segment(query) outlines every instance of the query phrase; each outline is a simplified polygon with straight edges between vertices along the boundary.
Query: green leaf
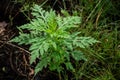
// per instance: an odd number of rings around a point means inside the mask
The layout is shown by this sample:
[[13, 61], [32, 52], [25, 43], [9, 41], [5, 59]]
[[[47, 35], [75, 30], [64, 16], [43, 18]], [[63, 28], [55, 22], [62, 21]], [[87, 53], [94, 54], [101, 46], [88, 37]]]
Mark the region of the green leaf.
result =
[[73, 41], [73, 45], [74, 45], [81, 48], [85, 48], [90, 46], [94, 44], [95, 43], [100, 42], [94, 39], [95, 38], [87, 37], [76, 37]]
[[51, 44], [56, 51], [57, 47], [57, 46], [55, 42], [51, 41]]
[[[64, 30], [69, 29], [75, 27], [79, 27], [76, 25], [81, 23], [81, 18], [77, 16], [69, 16], [64, 18], [63, 19], [63, 20], [59, 22], [57, 22], [59, 25], [60, 26], [59, 29], [62, 28]], [[58, 19], [60, 18], [56, 18]], [[58, 20], [58, 21], [59, 21], [60, 20]]]
[[70, 14], [65, 10], [61, 10], [61, 13], [65, 16], [70, 16]]
[[31, 38], [30, 34], [28, 34], [20, 33], [20, 36], [16, 37], [9, 42], [18, 42], [19, 45], [24, 44], [30, 44], [28, 43]]
[[50, 58], [43, 58], [45, 59], [41, 59], [41, 60], [37, 65], [35, 68], [35, 74], [36, 74], [44, 68], [46, 68], [48, 64], [49, 60], [48, 59]]
[[50, 11], [47, 15], [46, 13], [47, 24], [48, 24], [50, 29], [53, 31], [55, 31], [57, 26], [56, 17], [55, 11], [51, 10]]
[[58, 63], [60, 63], [62, 61], [61, 57], [59, 53], [55, 53], [55, 52], [51, 55], [53, 59], [53, 62]]
[[36, 44], [32, 44], [29, 49], [30, 50], [32, 51], [40, 48], [38, 47], [42, 44], [40, 43], [34, 43]]
[[32, 64], [36, 59], [37, 58], [40, 56], [39, 53], [39, 51], [37, 50], [35, 50], [31, 52], [30, 60], [30, 64]]
[[82, 60], [86, 60], [84, 61], [88, 60], [86, 59], [84, 54], [80, 51], [73, 51], [71, 54], [73, 58], [77, 61]]
[[65, 57], [67, 61], [70, 61], [70, 52], [66, 51], [68, 52], [64, 53], [64, 57]]
[[73, 70], [71, 71], [75, 72], [75, 70], [71, 63], [72, 62], [67, 62], [65, 63], [67, 70]]
[[44, 50], [43, 45], [41, 45], [40, 44], [39, 49], [41, 56], [43, 55], [45, 51]]
[[71, 50], [72, 52], [73, 48], [73, 45], [71, 44], [72, 42], [68, 40], [65, 40], [64, 43], [67, 48], [67, 50]]
[[52, 63], [54, 62], [50, 63], [49, 68], [52, 72], [53, 71], [58, 70], [56, 71], [61, 72], [63, 70], [62, 65], [61, 67], [59, 63]]
[[45, 42], [47, 43], [44, 43], [43, 47], [45, 52], [47, 52], [50, 46], [49, 47], [49, 43]]

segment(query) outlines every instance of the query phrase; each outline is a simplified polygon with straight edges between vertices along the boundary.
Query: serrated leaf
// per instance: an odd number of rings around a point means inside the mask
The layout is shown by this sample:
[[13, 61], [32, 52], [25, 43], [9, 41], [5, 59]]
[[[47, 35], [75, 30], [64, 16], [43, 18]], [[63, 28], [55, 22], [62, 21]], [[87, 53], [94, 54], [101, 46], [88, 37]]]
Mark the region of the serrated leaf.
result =
[[[64, 20], [60, 22], [62, 23], [58, 22], [56, 22], [60, 24], [60, 27], [58, 28], [62, 28], [64, 30], [74, 27], [79, 27], [76, 25], [81, 23], [81, 18], [77, 16], [69, 16], [62, 19]], [[62, 25], [61, 26], [61, 24], [62, 24]]]
[[46, 67], [48, 64], [48, 60], [47, 59], [49, 58], [45, 58], [43, 59], [39, 62], [35, 68], [35, 74], [36, 74], [44, 68], [46, 68]]
[[37, 50], [35, 50], [31, 52], [30, 60], [30, 64], [32, 64], [36, 59], [37, 58], [40, 56], [39, 53], [39, 51]]
[[67, 40], [65, 40], [64, 43], [67, 48], [67, 49], [72, 51], [73, 49], [73, 44], [72, 46], [71, 41]]
[[42, 46], [44, 47], [44, 51], [47, 52], [49, 48], [49, 43], [46, 43]]
[[40, 45], [39, 49], [40, 51], [41, 57], [44, 53], [44, 50], [43, 45]]
[[75, 70], [71, 63], [72, 62], [67, 62], [65, 63], [67, 70], [73, 70], [71, 71], [75, 72]]
[[30, 35], [29, 34], [25, 34], [21, 33], [20, 36], [16, 37], [9, 42], [18, 42], [19, 45], [24, 44], [28, 44], [27, 41], [28, 43], [30, 39]]
[[39, 49], [39, 47], [41, 43], [34, 43], [36, 44], [32, 44], [29, 49], [29, 50], [33, 51], [34, 50]]
[[67, 52], [64, 54], [64, 58], [65, 57], [67, 61], [70, 61], [70, 54], [71, 53]]
[[73, 41], [73, 45], [77, 46], [81, 48], [85, 48], [90, 46], [94, 44], [95, 43], [100, 42], [94, 39], [95, 38], [87, 37], [76, 37]]
[[72, 57], [77, 61], [82, 60], [88, 60], [84, 57], [86, 56], [80, 51], [75, 51], [71, 53]]
[[57, 46], [55, 42], [51, 41], [51, 44], [56, 51], [57, 47]]

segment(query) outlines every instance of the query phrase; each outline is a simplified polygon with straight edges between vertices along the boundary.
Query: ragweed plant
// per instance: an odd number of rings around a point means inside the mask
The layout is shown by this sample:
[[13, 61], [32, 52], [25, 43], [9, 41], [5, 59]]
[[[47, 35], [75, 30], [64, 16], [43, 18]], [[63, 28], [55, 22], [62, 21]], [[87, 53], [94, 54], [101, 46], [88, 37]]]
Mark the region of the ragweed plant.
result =
[[[86, 48], [92, 45], [98, 41], [91, 37], [81, 37], [79, 36], [80, 32], [72, 32], [71, 29], [73, 29], [79, 26], [81, 22], [81, 17], [77, 16], [71, 16], [63, 17], [59, 15], [58, 15], [51, 9], [50, 11], [46, 11], [41, 8], [41, 7], [37, 5], [34, 5], [33, 9], [32, 7], [32, 14], [34, 17], [35, 18], [31, 20], [30, 23], [25, 24], [19, 27], [20, 33], [19, 31], [19, 36], [18, 36], [11, 40], [12, 42], [16, 42], [20, 44], [25, 44], [25, 45], [29, 44], [31, 45], [29, 49], [31, 52], [30, 63], [32, 64], [38, 57], [40, 60], [35, 68], [35, 74], [42, 70], [42, 69], [47, 67], [52, 71], [57, 70], [59, 73], [65, 69], [70, 70], [74, 72], [75, 70], [72, 64], [71, 59], [71, 58], [75, 60], [76, 61], [82, 60], [86, 60], [86, 59], [85, 55], [81, 52], [80, 48]], [[26, 33], [23, 31], [26, 30], [30, 32]]]

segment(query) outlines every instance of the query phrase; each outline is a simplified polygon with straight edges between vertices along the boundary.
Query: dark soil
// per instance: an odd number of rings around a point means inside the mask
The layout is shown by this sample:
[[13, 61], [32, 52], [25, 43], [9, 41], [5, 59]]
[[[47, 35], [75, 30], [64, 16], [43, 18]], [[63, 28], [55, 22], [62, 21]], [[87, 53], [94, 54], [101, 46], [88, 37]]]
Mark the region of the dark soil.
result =
[[[22, 13], [20, 13], [19, 9], [20, 9], [22, 5], [18, 4], [13, 4], [15, 3], [9, 2], [12, 0], [0, 0], [0, 80], [31, 80], [29, 79], [33, 76], [30, 76], [34, 74], [32, 72], [33, 70], [29, 64], [29, 53], [28, 53], [22, 48], [13, 43], [9, 43], [7, 42], [18, 34], [18, 30], [17, 30], [16, 26], [19, 26], [27, 22], [26, 18], [25, 17]], [[29, 74], [32, 73], [31, 75]], [[11, 19], [10, 17], [11, 15]]]

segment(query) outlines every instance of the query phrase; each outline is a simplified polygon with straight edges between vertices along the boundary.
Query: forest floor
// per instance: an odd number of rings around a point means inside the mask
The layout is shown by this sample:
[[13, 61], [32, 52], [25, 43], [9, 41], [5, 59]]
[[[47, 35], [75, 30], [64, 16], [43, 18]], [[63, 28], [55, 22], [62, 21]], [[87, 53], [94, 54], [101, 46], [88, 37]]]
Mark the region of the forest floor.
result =
[[17, 34], [18, 34], [17, 29], [13, 28], [13, 26], [9, 25], [11, 24], [5, 21], [1, 21], [0, 24], [0, 80], [24, 80], [24, 77], [25, 79], [28, 75], [27, 73], [31, 72], [29, 71], [28, 70], [28, 64], [27, 64], [28, 62], [29, 54], [25, 52], [22, 49], [24, 48], [19, 47], [16, 45], [9, 42], [8, 41], [12, 38]]

